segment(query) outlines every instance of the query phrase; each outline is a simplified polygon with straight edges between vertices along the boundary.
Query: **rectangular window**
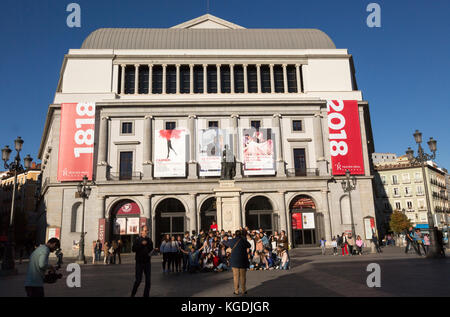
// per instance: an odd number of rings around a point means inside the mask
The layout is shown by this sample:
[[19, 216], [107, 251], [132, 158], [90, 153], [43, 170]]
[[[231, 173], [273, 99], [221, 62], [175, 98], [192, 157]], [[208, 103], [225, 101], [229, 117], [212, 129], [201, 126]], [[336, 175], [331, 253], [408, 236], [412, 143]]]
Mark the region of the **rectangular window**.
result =
[[409, 210], [413, 209], [413, 205], [412, 201], [407, 201], [407, 209]]
[[203, 93], [204, 84], [203, 73], [203, 66], [201, 65], [195, 65], [194, 68], [193, 81], [194, 79], [194, 93]]
[[166, 93], [171, 94], [177, 93], [176, 92], [176, 66], [174, 65], [168, 65], [166, 68]]
[[294, 65], [288, 65], [287, 68], [287, 73], [288, 91], [290, 93], [297, 93], [297, 83], [296, 66]]
[[133, 157], [133, 152], [129, 151], [131, 152], [120, 152], [120, 170], [119, 179], [122, 180], [128, 180], [132, 179], [132, 175]]
[[399, 189], [397, 188], [393, 188], [394, 196], [400, 196], [399, 193]]
[[122, 91], [121, 91], [122, 75], [122, 66], [119, 65], [118, 70], [118, 84], [117, 91], [121, 94], [125, 93]]
[[161, 65], [154, 65], [152, 69], [152, 93], [155, 94], [161, 94], [162, 92], [162, 82], [163, 78], [162, 77], [163, 73], [163, 69]]
[[217, 93], [217, 66], [215, 65], [208, 65], [207, 68], [207, 92], [210, 93]]
[[415, 181], [418, 182], [422, 181], [422, 177], [420, 172], [416, 172], [415, 175]]
[[132, 122], [122, 122], [121, 133], [124, 134], [131, 134], [133, 133]]
[[418, 208], [422, 210], [425, 209], [425, 200], [423, 199], [418, 199]]
[[257, 93], [258, 89], [257, 88], [257, 72], [256, 65], [248, 65], [247, 70], [248, 91], [250, 93]]
[[176, 122], [168, 121], [166, 122], [165, 123], [165, 129], [168, 130], [174, 130], [176, 127]]
[[396, 210], [401, 210], [401, 202], [395, 202]]
[[125, 94], [134, 94], [135, 82], [135, 66], [133, 65], [127, 65], [125, 69]]
[[218, 128], [219, 124], [218, 126], [218, 121], [208, 121], [208, 127], [211, 128]]
[[293, 131], [302, 131], [302, 121], [300, 120], [293, 120], [292, 123], [293, 127]]
[[187, 65], [184, 65], [180, 66], [180, 93], [190, 93], [190, 67]]
[[411, 195], [411, 191], [410, 187], [405, 187], [405, 194], [406, 196], [410, 196]]
[[403, 183], [410, 183], [410, 175], [408, 174], [403, 174], [402, 177], [403, 179]]
[[234, 92], [237, 93], [243, 93], [244, 91], [244, 77], [243, 66], [241, 65], [235, 65], [234, 68]]
[[417, 195], [424, 195], [423, 187], [420, 185], [419, 185], [416, 187]]
[[270, 93], [271, 91], [271, 84], [270, 69], [269, 65], [261, 65], [260, 69], [261, 79], [261, 91], [264, 93]]
[[252, 120], [250, 126], [251, 124], [251, 127], [258, 131], [259, 131], [259, 130], [261, 126], [261, 121], [257, 120]]
[[146, 65], [143, 65], [139, 66], [139, 81], [138, 85], [139, 85], [138, 89], [138, 93], [141, 94], [148, 94], [149, 76], [149, 67]]
[[382, 184], [386, 184], [386, 176], [384, 175], [381, 176]]
[[297, 149], [293, 149], [294, 159], [295, 176], [307, 176], [306, 163], [305, 149], [301, 148]]
[[275, 92], [279, 93], [283, 93], [284, 91], [284, 80], [283, 69], [281, 65], [275, 65], [273, 69], [274, 73], [275, 88]]
[[228, 65], [222, 65], [220, 68], [221, 89], [221, 92], [224, 93], [229, 93], [231, 92], [230, 79], [230, 66]]
[[398, 179], [397, 175], [392, 175], [392, 184], [396, 185], [397, 183], [398, 185]]

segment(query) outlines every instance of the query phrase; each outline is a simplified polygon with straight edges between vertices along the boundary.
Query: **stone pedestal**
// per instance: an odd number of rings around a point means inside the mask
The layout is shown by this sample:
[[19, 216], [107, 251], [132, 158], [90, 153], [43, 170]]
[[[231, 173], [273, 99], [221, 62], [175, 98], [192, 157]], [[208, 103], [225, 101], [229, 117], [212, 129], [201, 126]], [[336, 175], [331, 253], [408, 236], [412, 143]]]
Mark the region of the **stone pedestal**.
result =
[[97, 181], [105, 181], [107, 180], [107, 176], [108, 166], [106, 163], [101, 163], [97, 165], [96, 178]]
[[240, 196], [241, 188], [235, 187], [235, 180], [219, 180], [219, 187], [214, 189], [216, 195], [217, 217], [217, 222], [219, 230], [223, 230], [227, 231], [230, 230], [233, 232], [239, 229], [242, 225], [240, 201]]
[[152, 180], [153, 178], [153, 163], [151, 162], [144, 162], [143, 165], [143, 180]]
[[188, 165], [188, 179], [198, 179], [197, 170], [197, 162], [189, 162]]
[[276, 166], [277, 176], [280, 177], [285, 177], [286, 175], [285, 166], [285, 162], [283, 161], [278, 161], [276, 162]]

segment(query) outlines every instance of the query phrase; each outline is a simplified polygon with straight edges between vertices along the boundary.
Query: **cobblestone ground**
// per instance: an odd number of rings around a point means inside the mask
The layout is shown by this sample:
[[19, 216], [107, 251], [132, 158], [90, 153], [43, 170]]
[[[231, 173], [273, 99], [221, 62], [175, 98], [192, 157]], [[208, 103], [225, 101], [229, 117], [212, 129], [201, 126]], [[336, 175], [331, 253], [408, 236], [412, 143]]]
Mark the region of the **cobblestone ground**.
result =
[[[249, 271], [247, 275], [248, 296], [280, 296], [284, 297], [297, 296], [450, 296], [450, 258], [432, 260], [412, 254], [405, 254], [402, 249], [395, 247], [385, 247], [382, 254], [367, 254], [360, 256], [333, 256], [328, 249], [328, 255], [322, 256], [317, 248], [291, 250], [291, 270], [285, 271], [276, 270], [260, 271]], [[64, 271], [71, 259], [66, 259], [62, 270], [65, 276], [55, 284], [47, 284], [45, 288], [46, 296], [63, 296], [67, 297], [78, 296], [94, 297], [101, 296], [128, 297], [130, 293], [134, 278], [134, 259], [132, 255], [123, 255], [122, 265], [87, 264], [81, 268], [81, 288], [70, 288], [66, 286], [65, 277], [68, 273]], [[177, 297], [210, 296], [229, 297], [232, 293], [232, 272], [191, 274], [185, 273], [162, 273], [160, 255], [152, 258], [152, 282], [151, 297], [173, 296]], [[17, 265], [19, 272], [17, 276], [0, 277], [0, 296], [25, 296], [23, 285], [27, 266], [26, 262]], [[368, 276], [367, 267], [371, 263], [378, 263], [381, 268], [381, 288], [369, 288], [365, 282]], [[142, 294], [144, 284], [141, 284], [138, 295]]]

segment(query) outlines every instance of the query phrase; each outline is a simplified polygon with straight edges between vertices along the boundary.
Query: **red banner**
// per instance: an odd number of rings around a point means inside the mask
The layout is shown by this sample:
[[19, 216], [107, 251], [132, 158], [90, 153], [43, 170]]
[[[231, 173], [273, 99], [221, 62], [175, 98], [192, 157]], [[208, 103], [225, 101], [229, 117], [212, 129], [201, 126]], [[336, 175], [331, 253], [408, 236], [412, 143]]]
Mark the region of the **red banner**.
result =
[[82, 179], [85, 174], [89, 178], [87, 179], [92, 180], [94, 143], [95, 119], [95, 103], [62, 103], [61, 108], [60, 137], [59, 142], [58, 181], [78, 181]]
[[139, 207], [137, 203], [129, 201], [125, 201], [117, 206], [116, 208], [117, 212], [116, 215], [140, 215], [141, 212]]
[[145, 217], [140, 217], [139, 228], [139, 232], [141, 232], [141, 228], [144, 226], [147, 226], [148, 230], [147, 218]]
[[355, 100], [327, 100], [329, 136], [332, 167], [332, 175], [344, 175], [347, 169], [354, 175], [364, 175], [364, 169], [361, 134], [359, 117], [358, 102]]
[[106, 220], [105, 218], [101, 218], [99, 219], [98, 234], [98, 241], [99, 239], [101, 243], [104, 244], [106, 235]]
[[303, 229], [303, 226], [302, 213], [292, 213], [292, 229], [296, 230]]

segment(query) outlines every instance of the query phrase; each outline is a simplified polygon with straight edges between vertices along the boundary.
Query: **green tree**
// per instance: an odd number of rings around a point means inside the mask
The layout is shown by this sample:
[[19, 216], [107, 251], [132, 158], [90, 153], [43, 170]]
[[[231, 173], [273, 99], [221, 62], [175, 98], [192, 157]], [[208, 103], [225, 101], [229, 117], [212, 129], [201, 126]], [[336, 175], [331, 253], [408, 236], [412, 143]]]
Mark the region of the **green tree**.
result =
[[389, 224], [390, 228], [394, 233], [398, 234], [409, 228], [411, 225], [411, 223], [407, 216], [403, 213], [398, 210], [395, 210], [391, 215]]

